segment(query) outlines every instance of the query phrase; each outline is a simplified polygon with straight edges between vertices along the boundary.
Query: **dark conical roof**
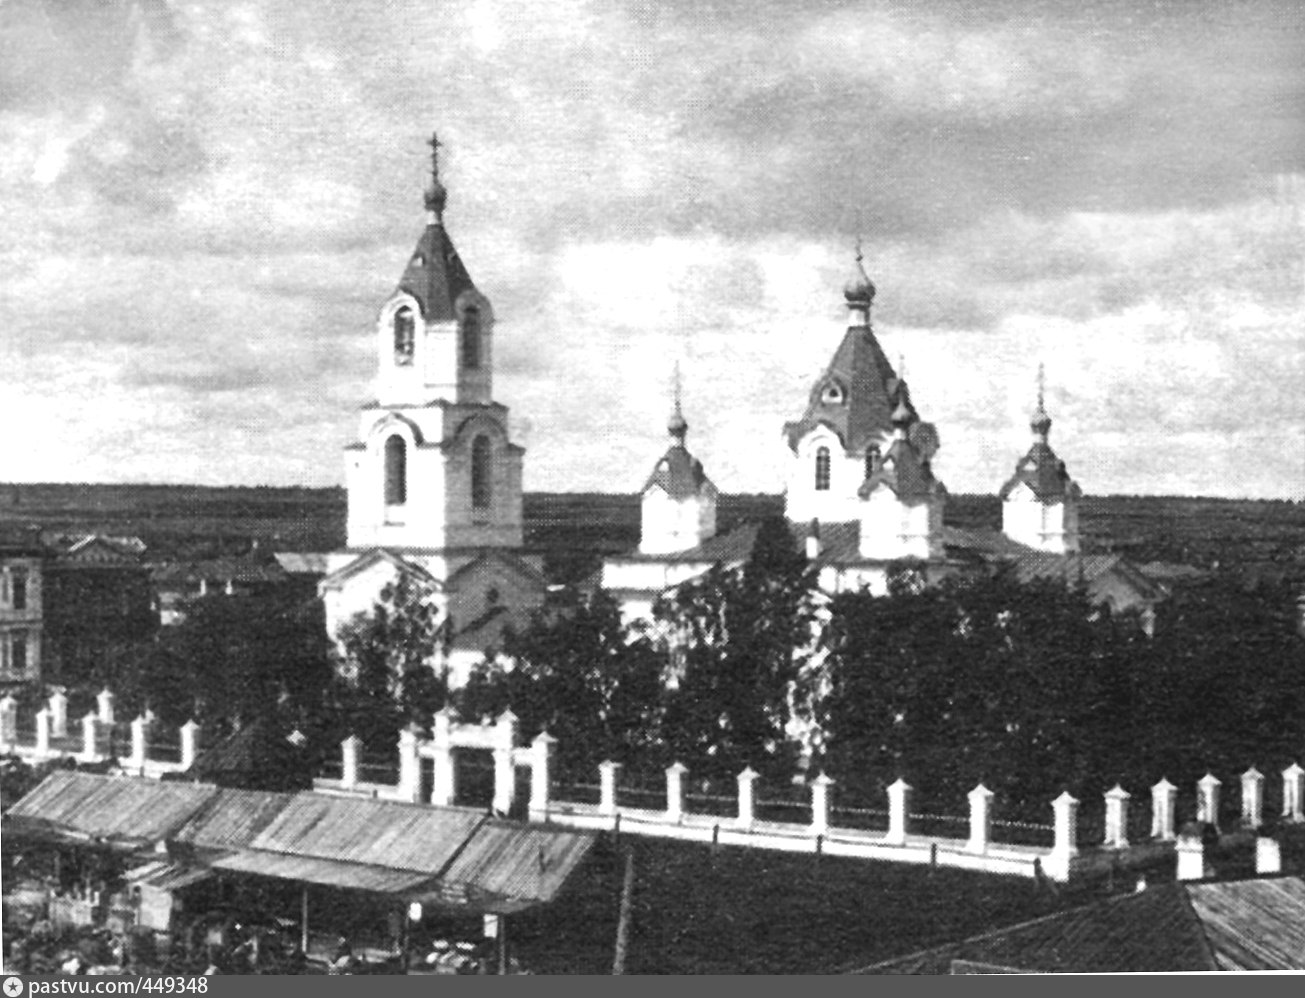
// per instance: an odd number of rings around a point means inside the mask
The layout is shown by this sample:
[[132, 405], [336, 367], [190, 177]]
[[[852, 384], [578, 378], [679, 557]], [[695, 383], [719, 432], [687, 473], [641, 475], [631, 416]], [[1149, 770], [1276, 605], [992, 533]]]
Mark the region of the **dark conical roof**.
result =
[[398, 290], [416, 297], [426, 321], [448, 321], [456, 318], [455, 303], [464, 292], [476, 288], [442, 224], [433, 222], [426, 227], [398, 284]]

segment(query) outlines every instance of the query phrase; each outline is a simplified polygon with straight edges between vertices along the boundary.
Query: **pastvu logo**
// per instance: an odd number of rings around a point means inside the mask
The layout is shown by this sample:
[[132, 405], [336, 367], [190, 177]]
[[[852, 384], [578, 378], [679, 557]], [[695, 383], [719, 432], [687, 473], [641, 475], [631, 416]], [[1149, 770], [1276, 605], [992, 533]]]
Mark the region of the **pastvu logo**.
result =
[[2, 988], [4, 995], [8, 998], [17, 998], [23, 994], [24, 988], [20, 978], [13, 976], [5, 977]]

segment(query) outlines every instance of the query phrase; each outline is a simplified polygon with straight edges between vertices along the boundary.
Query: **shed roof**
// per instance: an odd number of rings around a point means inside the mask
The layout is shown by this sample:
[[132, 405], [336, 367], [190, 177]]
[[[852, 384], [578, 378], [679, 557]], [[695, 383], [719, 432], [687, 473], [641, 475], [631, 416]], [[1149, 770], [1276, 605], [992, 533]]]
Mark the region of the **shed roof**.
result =
[[218, 791], [214, 786], [155, 781], [128, 777], [112, 777], [62, 770], [53, 773], [12, 807], [6, 817], [18, 823], [18, 827], [44, 831], [65, 837], [97, 839], [133, 847], [165, 840]]

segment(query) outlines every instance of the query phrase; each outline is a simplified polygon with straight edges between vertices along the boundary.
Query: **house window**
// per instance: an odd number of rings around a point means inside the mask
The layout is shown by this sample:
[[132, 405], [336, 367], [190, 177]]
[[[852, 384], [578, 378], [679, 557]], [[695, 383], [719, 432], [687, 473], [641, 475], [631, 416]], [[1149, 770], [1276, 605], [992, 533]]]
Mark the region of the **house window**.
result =
[[27, 652], [27, 633], [22, 631], [12, 632], [11, 639], [12, 643], [10, 669], [15, 674], [24, 674], [27, 670], [28, 661]]
[[406, 442], [401, 436], [393, 435], [386, 440], [384, 451], [385, 474], [384, 487], [385, 504], [389, 506], [403, 505], [406, 501]]
[[402, 306], [395, 312], [393, 322], [395, 363], [404, 367], [412, 364], [415, 345], [415, 323], [413, 311], [409, 306]]
[[819, 447], [816, 453], [815, 460], [815, 490], [820, 491], [828, 491], [830, 487], [831, 461], [829, 448], [825, 447]]
[[878, 470], [880, 458], [880, 453], [878, 445], [872, 445], [866, 450], [865, 461], [865, 476], [868, 478]]
[[461, 356], [463, 368], [476, 369], [480, 367], [481, 361], [481, 327], [478, 309], [474, 307], [468, 307], [464, 313], [461, 324]]
[[484, 435], [479, 435], [472, 441], [471, 458], [471, 492], [473, 509], [485, 509], [490, 506], [492, 495], [491, 468], [491, 446], [489, 438]]
[[15, 572], [11, 578], [11, 605], [14, 610], [25, 610], [28, 605], [28, 582], [26, 574], [21, 572]]

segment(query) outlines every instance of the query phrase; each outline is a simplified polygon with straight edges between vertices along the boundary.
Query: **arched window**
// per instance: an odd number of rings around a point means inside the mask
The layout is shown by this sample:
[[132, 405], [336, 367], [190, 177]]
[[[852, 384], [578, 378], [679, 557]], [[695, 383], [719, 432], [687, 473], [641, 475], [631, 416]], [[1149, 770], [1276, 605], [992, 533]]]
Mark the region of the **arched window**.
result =
[[474, 369], [479, 368], [481, 361], [481, 323], [478, 309], [473, 306], [465, 309], [461, 324], [461, 356], [463, 368]]
[[395, 312], [393, 322], [395, 364], [406, 366], [412, 364], [415, 345], [415, 323], [412, 309], [407, 306], [402, 306]]
[[878, 445], [872, 445], [866, 450], [865, 461], [865, 476], [868, 478], [878, 470], [880, 458], [880, 453]]
[[491, 444], [489, 436], [479, 435], [472, 441], [471, 456], [471, 487], [472, 507], [478, 509], [486, 509], [491, 505], [492, 490]]
[[385, 504], [390, 507], [406, 504], [406, 442], [401, 436], [393, 435], [386, 440], [384, 451], [385, 464], [384, 489]]
[[816, 453], [815, 460], [815, 490], [820, 491], [828, 491], [830, 487], [831, 461], [829, 448], [825, 447], [819, 447]]

